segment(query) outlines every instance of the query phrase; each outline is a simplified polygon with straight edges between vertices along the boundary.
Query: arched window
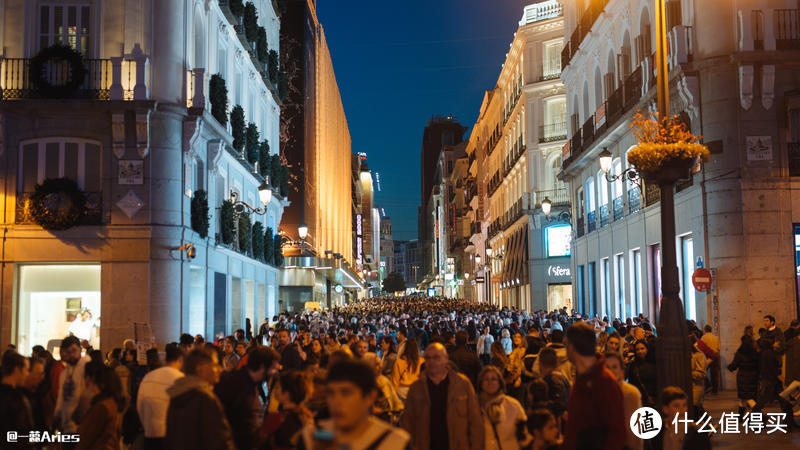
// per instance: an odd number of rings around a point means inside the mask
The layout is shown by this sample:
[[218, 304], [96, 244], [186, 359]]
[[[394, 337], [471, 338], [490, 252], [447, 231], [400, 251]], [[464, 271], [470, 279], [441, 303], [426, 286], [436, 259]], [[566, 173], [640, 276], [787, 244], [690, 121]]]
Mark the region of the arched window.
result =
[[595, 192], [594, 177], [589, 177], [585, 183], [585, 191], [586, 195], [585, 204], [587, 213], [591, 213], [595, 211], [596, 205]]
[[[620, 198], [623, 194], [623, 182], [622, 178], [617, 178], [614, 182], [612, 186], [612, 198], [615, 199]], [[611, 173], [615, 175], [619, 175], [622, 171], [622, 163], [620, 158], [616, 158], [612, 163]]]
[[608, 183], [605, 177], [605, 173], [601, 170], [596, 175], [598, 194], [598, 203], [600, 207], [608, 205]]
[[607, 61], [606, 74], [604, 78], [604, 86], [606, 94], [606, 98], [610, 97], [616, 88], [616, 77], [615, 56], [613, 50], [609, 49], [607, 57]]
[[601, 73], [599, 67], [596, 67], [595, 71], [594, 80], [595, 100], [594, 109], [597, 110], [604, 101], [604, 94], [603, 90]]
[[639, 25], [639, 35], [637, 38], [637, 63], [641, 64], [643, 60], [647, 58], [652, 54], [651, 39], [651, 33], [650, 18], [648, 9], [644, 8], [641, 13]]
[[626, 30], [622, 41], [621, 52], [618, 56], [618, 61], [617, 66], [620, 83], [626, 79], [630, 74], [632, 70], [631, 49], [631, 39], [630, 32]]
[[587, 121], [591, 114], [590, 110], [589, 89], [588, 81], [584, 81], [583, 92], [583, 115], [581, 119], [581, 124], [586, 121]]
[[205, 43], [207, 38], [203, 21], [202, 13], [196, 10], [194, 20], [194, 68], [206, 68], [206, 56]]

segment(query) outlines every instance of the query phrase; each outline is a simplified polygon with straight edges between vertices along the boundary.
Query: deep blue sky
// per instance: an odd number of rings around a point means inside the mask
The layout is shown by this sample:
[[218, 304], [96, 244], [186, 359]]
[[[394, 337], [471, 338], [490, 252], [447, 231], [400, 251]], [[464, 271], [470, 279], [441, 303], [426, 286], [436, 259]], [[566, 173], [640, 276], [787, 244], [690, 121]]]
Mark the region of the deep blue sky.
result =
[[392, 219], [394, 239], [412, 239], [417, 237], [417, 207], [420, 202], [420, 154], [423, 129], [430, 116], [453, 114], [464, 126], [471, 127], [476, 120], [485, 90], [493, 88], [525, 6], [536, 0], [409, 0], [403, 1], [317, 0], [318, 17], [325, 31], [352, 139], [352, 152], [367, 152], [369, 169], [380, 174], [381, 192], [377, 194], [377, 202]]

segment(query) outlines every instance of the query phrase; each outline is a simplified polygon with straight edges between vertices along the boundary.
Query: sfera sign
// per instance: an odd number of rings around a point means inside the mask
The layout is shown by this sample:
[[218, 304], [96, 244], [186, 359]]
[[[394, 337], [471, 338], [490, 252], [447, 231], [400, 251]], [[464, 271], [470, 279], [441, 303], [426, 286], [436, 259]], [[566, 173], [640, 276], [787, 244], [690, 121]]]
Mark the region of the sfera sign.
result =
[[567, 278], [571, 277], [571, 273], [570, 268], [558, 265], [549, 265], [547, 271], [548, 277], [553, 278], [562, 278], [566, 277]]

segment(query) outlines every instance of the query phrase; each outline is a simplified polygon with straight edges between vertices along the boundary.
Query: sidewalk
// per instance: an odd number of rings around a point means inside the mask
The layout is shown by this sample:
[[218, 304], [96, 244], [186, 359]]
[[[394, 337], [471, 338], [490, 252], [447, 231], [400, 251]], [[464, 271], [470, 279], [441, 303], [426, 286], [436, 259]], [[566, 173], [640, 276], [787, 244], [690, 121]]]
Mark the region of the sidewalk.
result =
[[[712, 436], [712, 447], [728, 449], [755, 449], [762, 450], [800, 448], [800, 431], [795, 430], [785, 434], [777, 432], [768, 435], [764, 430], [761, 434], [721, 434], [717, 433]], [[736, 414], [738, 406], [735, 391], [722, 391], [717, 394], [707, 394], [703, 405], [712, 418], [712, 422], [719, 432], [719, 421], [723, 412]], [[772, 412], [781, 412], [776, 403], [764, 409], [763, 413]]]

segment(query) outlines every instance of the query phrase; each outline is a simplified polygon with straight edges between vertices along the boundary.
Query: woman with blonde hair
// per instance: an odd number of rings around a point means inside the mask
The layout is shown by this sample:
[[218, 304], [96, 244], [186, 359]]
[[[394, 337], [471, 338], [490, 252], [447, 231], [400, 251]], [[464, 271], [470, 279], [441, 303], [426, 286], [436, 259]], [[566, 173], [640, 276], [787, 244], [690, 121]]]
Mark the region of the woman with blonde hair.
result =
[[392, 383], [396, 389], [398, 396], [405, 402], [410, 386], [419, 378], [420, 372], [424, 359], [420, 354], [416, 339], [410, 339], [405, 342], [405, 348], [402, 355], [396, 361], [393, 368], [391, 379]]

